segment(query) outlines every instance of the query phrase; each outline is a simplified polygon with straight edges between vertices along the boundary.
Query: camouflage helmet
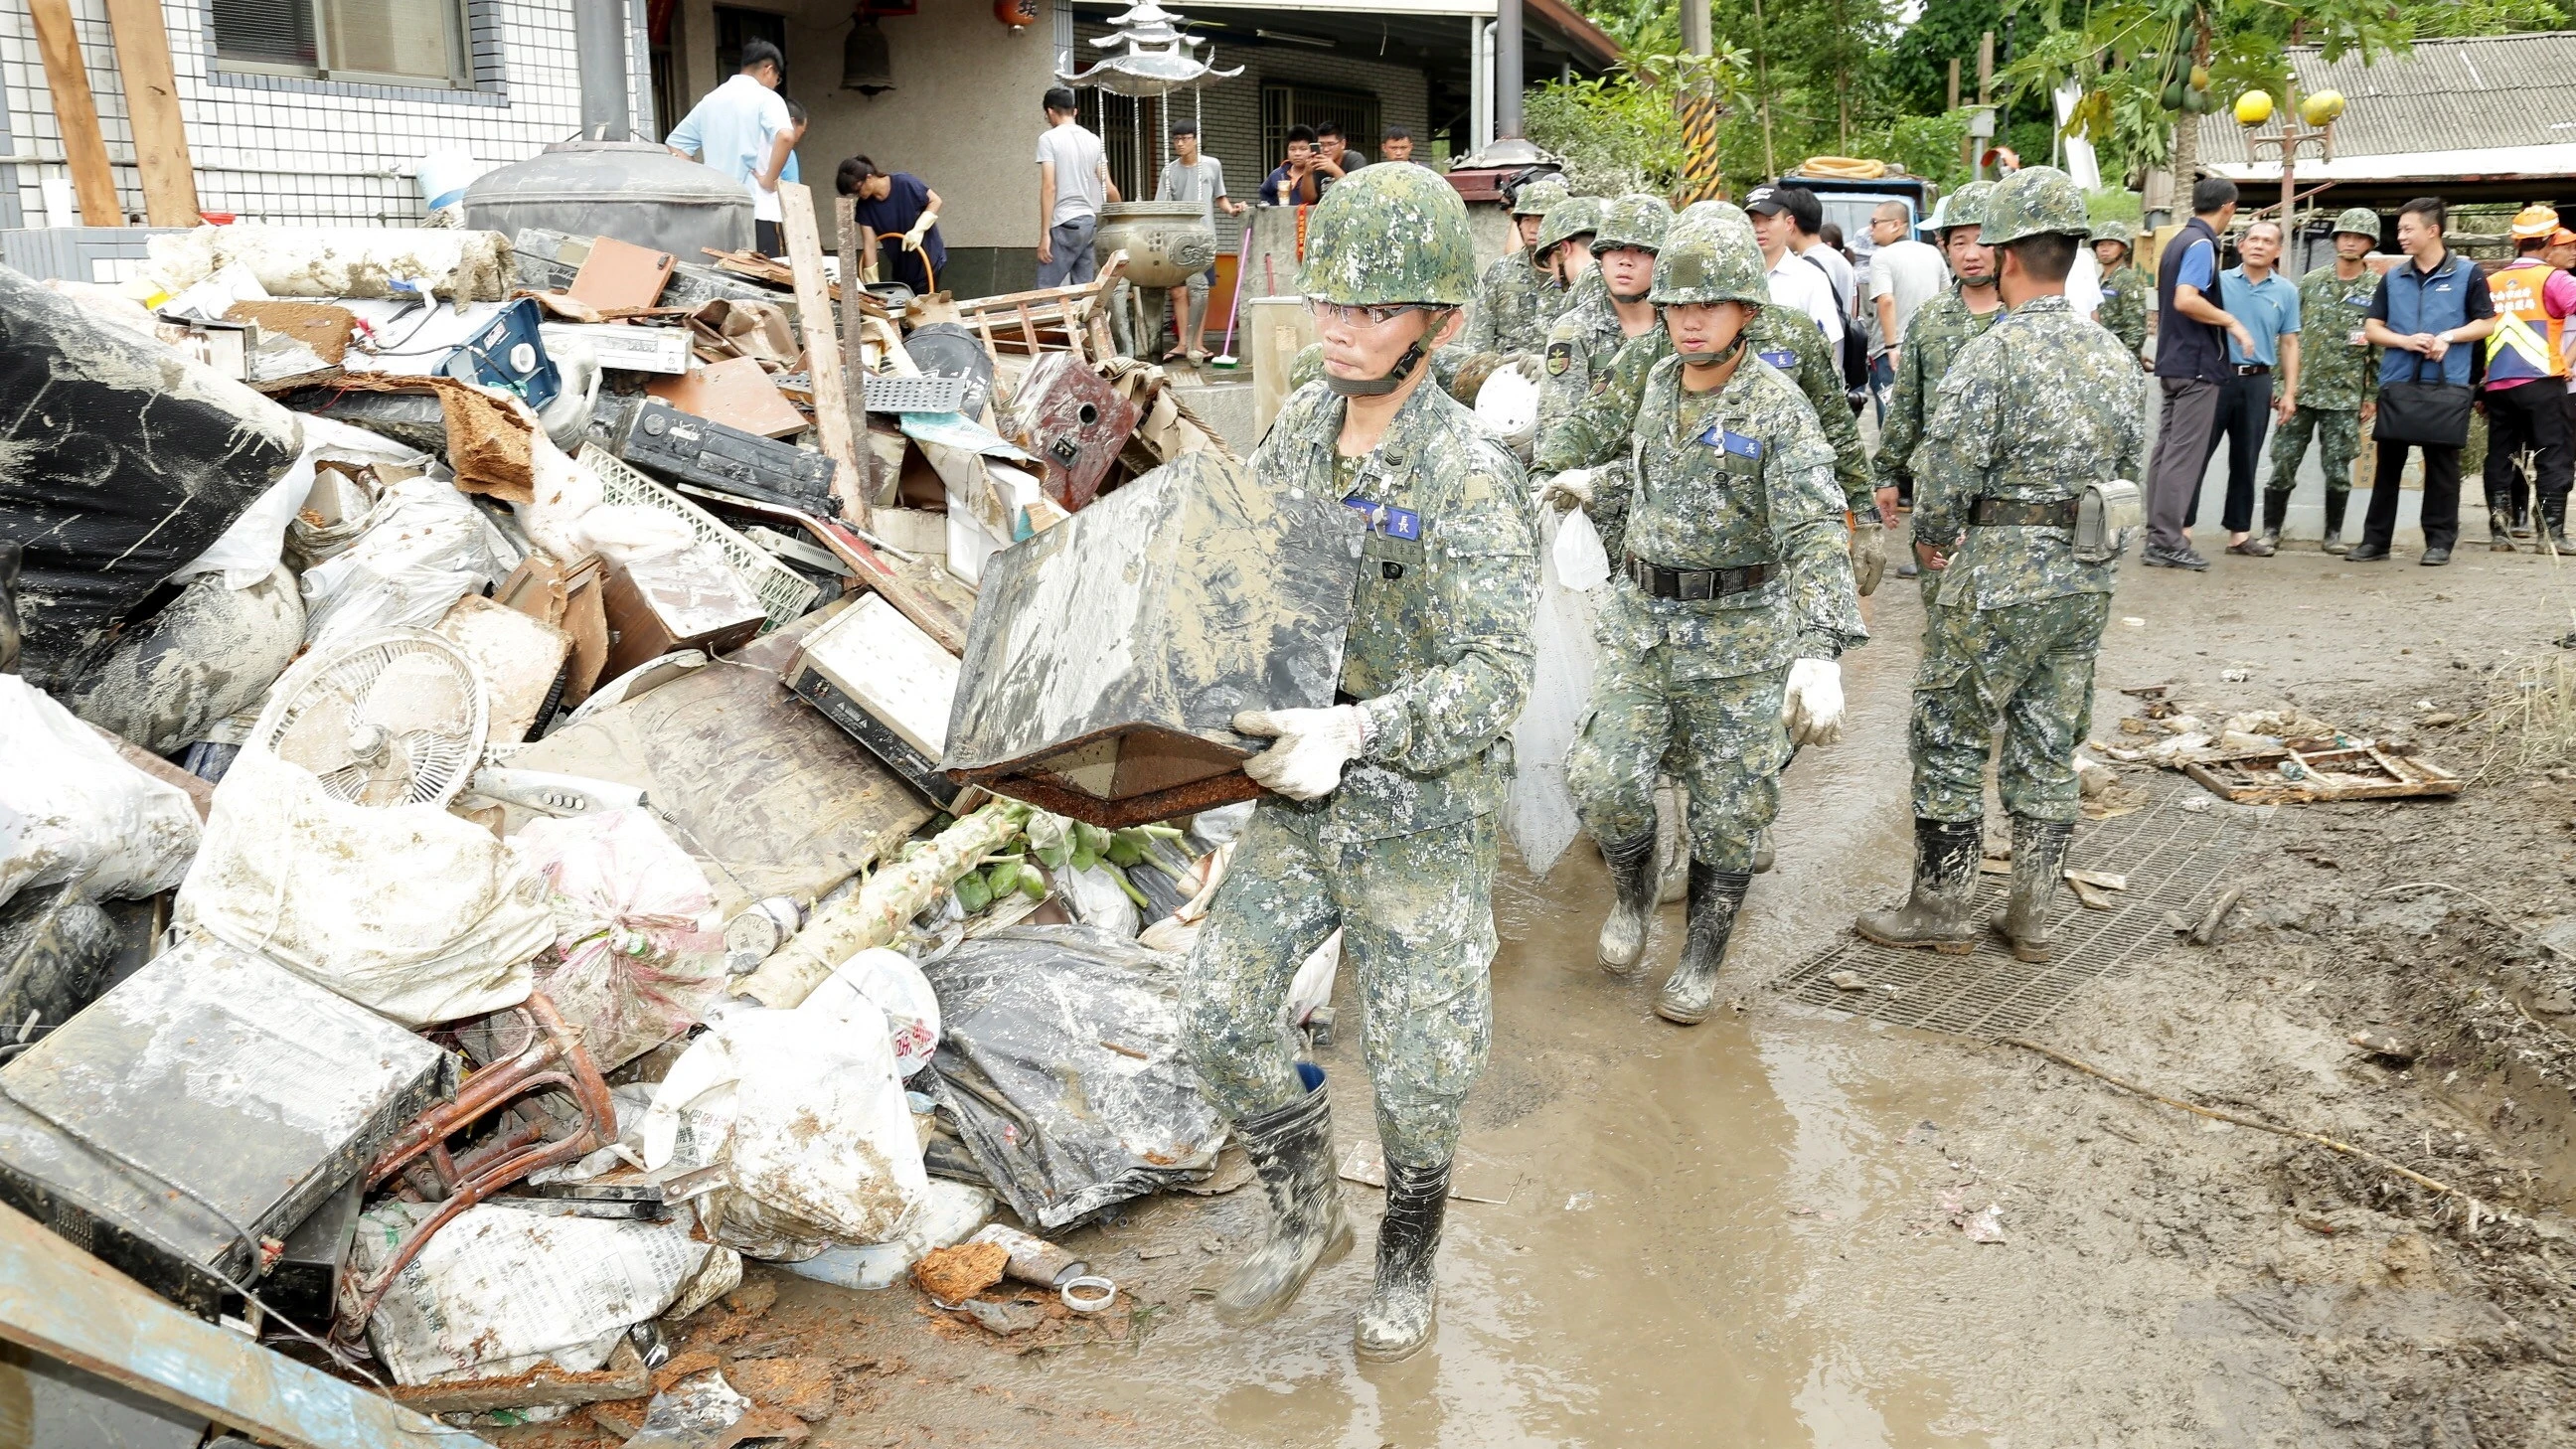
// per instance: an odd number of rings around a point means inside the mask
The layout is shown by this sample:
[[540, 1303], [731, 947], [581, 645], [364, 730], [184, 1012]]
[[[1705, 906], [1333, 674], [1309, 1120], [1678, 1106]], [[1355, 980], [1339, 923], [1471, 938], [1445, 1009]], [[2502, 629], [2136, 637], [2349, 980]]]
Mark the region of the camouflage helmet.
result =
[[1559, 244], [1573, 237], [1596, 234], [1601, 222], [1605, 204], [1599, 197], [1571, 197], [1551, 207], [1545, 215], [1535, 247], [1535, 254], [1542, 259]]
[[1943, 199], [1936, 227], [1943, 231], [1966, 226], [1983, 226], [1986, 220], [1988, 204], [1996, 186], [1994, 182], [1980, 180], [1967, 183]]
[[1659, 306], [1737, 302], [1756, 307], [1770, 301], [1767, 268], [1749, 225], [1730, 226], [1731, 218], [1696, 205], [1672, 222], [1657, 258], [1651, 301]]
[[2125, 220], [2115, 219], [2103, 219], [2095, 222], [2090, 229], [2088, 240], [2092, 244], [2107, 241], [2120, 243], [2125, 247], [2134, 248], [2135, 228]]
[[1674, 216], [1672, 209], [1662, 198], [1648, 194], [1632, 193], [1615, 199], [1607, 205], [1593, 244], [1596, 251], [1620, 247], [1631, 247], [1651, 252], [1659, 251]]
[[2370, 238], [2375, 246], [2382, 234], [2382, 222], [2377, 212], [2367, 207], [2353, 207], [2342, 211], [2335, 219], [2332, 228], [2333, 234], [2350, 233]]
[[2043, 234], [2087, 235], [2091, 229], [2082, 191], [2066, 173], [2053, 167], [2032, 165], [1998, 182], [1987, 201], [1980, 240], [1983, 245], [1998, 246]]
[[1570, 198], [1570, 187], [1560, 175], [1548, 174], [1525, 182], [1514, 195], [1510, 213], [1514, 217], [1534, 215], [1543, 216], [1554, 206]]
[[1304, 291], [1327, 302], [1345, 305], [1433, 304], [1458, 307], [1470, 301], [1478, 277], [1467, 209], [1457, 190], [1438, 174], [1417, 165], [1383, 165], [1359, 169], [1329, 189], [1309, 220], [1304, 275]]

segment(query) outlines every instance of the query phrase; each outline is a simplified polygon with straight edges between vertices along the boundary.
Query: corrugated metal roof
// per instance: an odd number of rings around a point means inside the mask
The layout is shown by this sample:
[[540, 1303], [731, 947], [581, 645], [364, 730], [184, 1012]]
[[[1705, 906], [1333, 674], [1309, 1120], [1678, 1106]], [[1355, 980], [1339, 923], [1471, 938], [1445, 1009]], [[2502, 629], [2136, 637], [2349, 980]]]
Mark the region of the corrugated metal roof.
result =
[[[2409, 55], [2384, 57], [2366, 67], [2354, 53], [2328, 64], [2313, 46], [2286, 51], [2302, 95], [2333, 88], [2344, 95], [2348, 109], [2333, 129], [2336, 156], [2455, 151], [2576, 141], [2576, 31], [2473, 39], [2418, 41]], [[2223, 112], [2201, 118], [2200, 160], [2210, 166], [2231, 166], [2278, 157], [2270, 146], [2257, 156], [2245, 144], [2250, 137], [2278, 137], [2279, 120], [2248, 131]]]

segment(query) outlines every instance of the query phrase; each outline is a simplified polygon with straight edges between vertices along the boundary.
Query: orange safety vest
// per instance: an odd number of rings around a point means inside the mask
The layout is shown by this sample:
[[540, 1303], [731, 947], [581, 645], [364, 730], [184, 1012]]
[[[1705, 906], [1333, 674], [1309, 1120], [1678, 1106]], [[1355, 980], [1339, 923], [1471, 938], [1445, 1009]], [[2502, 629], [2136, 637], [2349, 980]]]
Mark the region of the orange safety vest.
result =
[[2545, 303], [2545, 287], [2554, 270], [2546, 262], [2522, 260], [2491, 273], [2488, 282], [2498, 324], [2487, 340], [2487, 378], [2492, 381], [2565, 376], [2565, 360], [2560, 349], [2563, 320], [2549, 315]]

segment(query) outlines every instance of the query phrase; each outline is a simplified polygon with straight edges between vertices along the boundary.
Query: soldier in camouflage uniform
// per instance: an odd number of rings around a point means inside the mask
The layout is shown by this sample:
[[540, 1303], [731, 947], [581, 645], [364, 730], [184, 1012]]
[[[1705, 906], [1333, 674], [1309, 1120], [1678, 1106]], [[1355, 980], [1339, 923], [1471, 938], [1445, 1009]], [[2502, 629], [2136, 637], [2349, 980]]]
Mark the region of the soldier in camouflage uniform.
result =
[[2298, 471], [2312, 432], [2320, 451], [2325, 487], [2325, 553], [2342, 554], [2350, 550], [2341, 535], [2363, 428], [2374, 412], [2378, 369], [2377, 351], [2363, 339], [2364, 322], [2379, 280], [2363, 261], [2378, 242], [2380, 221], [2377, 213], [2363, 206], [2342, 211], [2334, 225], [2335, 261], [2310, 270], [2299, 284], [2303, 336], [2316, 342], [2301, 349], [2296, 406], [2290, 418], [2275, 430], [2270, 450], [2270, 471], [2264, 498], [2264, 541], [2276, 547]]
[[2135, 229], [2125, 221], [2107, 220], [2094, 225], [2089, 235], [2099, 264], [2102, 299], [2094, 319], [2123, 343], [2134, 358], [2139, 357], [2143, 369], [2150, 306], [2156, 279], [2131, 264], [2134, 252]]
[[[1991, 327], [2003, 312], [1995, 291], [1995, 259], [1980, 230], [1993, 182], [1969, 183], [1945, 198], [1936, 220], [1943, 253], [1953, 276], [1951, 288], [1917, 308], [1906, 329], [1882, 426], [1875, 476], [1881, 499], [1911, 500], [1916, 485], [1911, 462], [1942, 377], [1960, 350]], [[1913, 521], [1910, 555], [1900, 573], [1909, 576], [1921, 569], [1927, 611], [1937, 595], [1941, 552], [1957, 540], [1927, 536], [1919, 512]]]
[[1542, 222], [1536, 250], [1537, 262], [1555, 278], [1563, 291], [1558, 301], [1558, 316], [1570, 303], [1575, 289], [1593, 270], [1592, 244], [1603, 215], [1605, 204], [1599, 197], [1572, 197], [1552, 208]]
[[2116, 557], [2092, 564], [2076, 557], [2073, 529], [2084, 485], [2137, 476], [2145, 447], [2144, 378], [2121, 342], [2070, 309], [2062, 290], [2087, 221], [2082, 192], [2062, 171], [2031, 166], [1999, 182], [1985, 209], [1984, 234], [1998, 250], [1999, 288], [2010, 312], [1951, 362], [1916, 459], [1918, 529], [1939, 538], [1966, 537], [1946, 568], [1915, 685], [1911, 727], [1916, 859], [1912, 897], [1904, 906], [1859, 917], [1858, 932], [1879, 943], [1964, 954], [1974, 949], [1970, 912], [1982, 850], [1985, 768], [1997, 728], [2004, 732], [1998, 787], [2012, 819], [2011, 903], [1998, 928], [2019, 960], [2046, 961], [2050, 952], [2049, 915], [2079, 803], [2072, 757], [2089, 723], [2095, 662], [2115, 580]]
[[[1550, 334], [1544, 357], [1541, 427], [1570, 416], [1580, 404], [1597, 394], [1607, 382], [1618, 351], [1631, 338], [1662, 332], [1650, 298], [1653, 263], [1673, 214], [1661, 197], [1632, 193], [1609, 203], [1591, 244], [1596, 266], [1572, 291]], [[1614, 266], [1634, 291], [1624, 295], [1615, 293], [1611, 273]]]
[[1541, 263], [1537, 241], [1548, 210], [1570, 198], [1566, 183], [1558, 176], [1545, 176], [1524, 184], [1516, 194], [1511, 211], [1522, 246], [1494, 261], [1477, 284], [1465, 331], [1455, 345], [1465, 357], [1483, 354], [1539, 353], [1565, 296], [1564, 287]]
[[1630, 470], [1604, 474], [1604, 490], [1633, 488], [1624, 558], [1600, 611], [1594, 697], [1568, 758], [1568, 784], [1610, 867], [1618, 899], [1598, 945], [1603, 966], [1622, 975], [1639, 966], [1656, 897], [1654, 783], [1669, 753], [1688, 788], [1687, 936], [1677, 966], [1654, 1006], [1665, 1019], [1687, 1025], [1705, 1019], [1731, 928], [1750, 881], [1757, 841], [1778, 810], [1778, 777], [1796, 741], [1825, 744], [1840, 734], [1839, 653], [1866, 637], [1846, 551], [1832, 456], [1810, 403], [1786, 377], [1751, 352], [1744, 328], [1769, 298], [1765, 266], [1749, 228], [1731, 229], [1715, 216], [1687, 214], [1673, 223], [1657, 262], [1652, 300], [1661, 308], [1674, 352], [1652, 368], [1638, 413]]
[[1430, 376], [1426, 360], [1473, 291], [1473, 251], [1464, 204], [1441, 177], [1415, 165], [1360, 169], [1331, 189], [1312, 217], [1304, 274], [1328, 360], [1326, 380], [1294, 395], [1252, 459], [1256, 475], [1275, 488], [1343, 499], [1369, 518], [1337, 705], [1238, 715], [1236, 730], [1277, 740], [1246, 767], [1267, 788], [1196, 945], [1182, 1002], [1187, 1055], [1249, 1152], [1271, 1206], [1270, 1236], [1220, 1286], [1216, 1308], [1231, 1323], [1257, 1322], [1284, 1307], [1319, 1263], [1351, 1242], [1336, 1182], [1327, 1093], [1319, 1070], [1296, 1061], [1283, 1020], [1286, 994], [1298, 965], [1338, 927], [1359, 1000], [1387, 1178], [1374, 1289], [1357, 1322], [1358, 1352], [1372, 1359], [1404, 1358], [1428, 1339], [1434, 1319], [1433, 1267], [1464, 1097], [1485, 1063], [1492, 1024], [1487, 969], [1497, 942], [1490, 901], [1511, 762], [1509, 733], [1529, 689], [1539, 574], [1534, 523], [1519, 465]]

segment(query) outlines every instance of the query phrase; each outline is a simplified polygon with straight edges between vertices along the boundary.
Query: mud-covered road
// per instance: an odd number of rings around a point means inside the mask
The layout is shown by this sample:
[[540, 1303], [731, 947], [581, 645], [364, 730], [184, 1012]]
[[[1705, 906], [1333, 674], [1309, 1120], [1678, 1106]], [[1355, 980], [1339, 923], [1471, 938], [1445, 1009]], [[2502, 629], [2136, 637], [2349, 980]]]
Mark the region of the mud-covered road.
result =
[[[1790, 774], [1775, 873], [1757, 880], [1720, 991], [1742, 1005], [1690, 1030], [1648, 1014], [1660, 973], [1620, 982], [1590, 965], [1606, 884], [1581, 845], [1545, 882], [1512, 873], [1501, 895], [1494, 1062], [1473, 1103], [1458, 1190], [1501, 1201], [1452, 1206], [1435, 1345], [1403, 1365], [1358, 1365], [1350, 1320], [1365, 1287], [1377, 1193], [1347, 1183], [1361, 1244], [1271, 1325], [1230, 1331], [1190, 1291], [1257, 1229], [1257, 1192], [1158, 1198], [1072, 1240], [1134, 1307], [1099, 1324], [1054, 1323], [1020, 1348], [935, 1312], [910, 1287], [853, 1295], [754, 1267], [744, 1294], [687, 1324], [682, 1344], [789, 1389], [816, 1445], [1200, 1445], [2429, 1446], [2533, 1449], [2576, 1442], [2576, 1244], [2565, 1231], [2576, 1182], [2568, 1084], [2576, 1053], [2576, 769], [2479, 782], [2457, 801], [2281, 806], [2258, 816], [2229, 876], [2243, 903], [2214, 948], [2177, 944], [2094, 986], [2031, 1034], [2120, 1077], [2217, 1108], [2322, 1133], [2478, 1195], [2480, 1212], [2324, 1147], [2184, 1114], [2011, 1047], [1864, 1022], [1792, 1001], [1767, 985], [1904, 886], [1908, 841], [1903, 725], [1921, 613], [1912, 584], [1892, 580], [1870, 605], [1876, 639], [1845, 662], [1854, 713], [1843, 745], [1807, 752]], [[2545, 656], [2576, 623], [2576, 565], [2467, 547], [2450, 569], [2348, 564], [2304, 545], [2269, 561], [2224, 557], [2208, 576], [2124, 569], [2092, 732], [2109, 741], [2148, 684], [2205, 718], [2285, 705], [2463, 766], [2482, 750], [2472, 716], [2512, 660]], [[1324, 1052], [1345, 1147], [1369, 1137], [1355, 1029]], [[2202, 793], [2180, 775], [2124, 766], [2119, 787], [2152, 802]], [[516, 1441], [570, 1446], [619, 1442], [580, 1414]], [[2002, 1242], [1975, 1242], [1962, 1225], [1991, 1205]], [[1668, 966], [1681, 921], [1666, 908], [1655, 959]]]

